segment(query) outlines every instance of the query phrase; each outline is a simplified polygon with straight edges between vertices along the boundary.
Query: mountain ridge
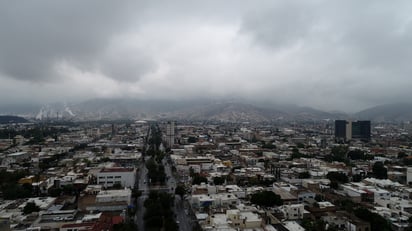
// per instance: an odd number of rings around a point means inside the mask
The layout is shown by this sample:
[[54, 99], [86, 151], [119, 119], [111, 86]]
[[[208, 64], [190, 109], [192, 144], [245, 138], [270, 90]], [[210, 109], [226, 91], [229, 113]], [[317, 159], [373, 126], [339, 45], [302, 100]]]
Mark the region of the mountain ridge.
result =
[[[412, 120], [412, 104], [408, 103], [401, 103], [380, 105], [363, 110], [352, 114], [336, 111], [324, 111], [305, 106], [299, 106], [291, 104], [268, 104], [264, 105], [260, 104], [231, 100], [224, 101], [210, 100], [187, 100], [183, 101], [124, 99], [110, 99], [98, 98], [76, 103], [59, 103], [44, 105], [31, 105], [27, 108], [19, 108], [15, 104], [12, 109], [18, 109], [14, 115], [20, 115], [26, 118], [46, 119], [61, 118], [73, 120], [79, 120], [83, 121], [87, 120], [118, 119], [167, 119], [206, 120], [228, 122], [266, 122], [284, 120], [300, 120], [351, 119], [381, 121], [405, 121]], [[6, 113], [12, 115], [10, 107], [8, 107]], [[2, 109], [0, 106], [0, 114]]]

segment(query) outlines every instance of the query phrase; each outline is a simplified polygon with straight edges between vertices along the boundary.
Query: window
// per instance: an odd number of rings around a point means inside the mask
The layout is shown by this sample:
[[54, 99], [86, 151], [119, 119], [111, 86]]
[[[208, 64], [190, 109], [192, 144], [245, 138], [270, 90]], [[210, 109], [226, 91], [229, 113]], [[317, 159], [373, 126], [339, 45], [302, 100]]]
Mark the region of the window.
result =
[[116, 179], [121, 178], [121, 176], [115, 176]]
[[113, 179], [113, 176], [109, 176], [106, 178], [110, 179]]

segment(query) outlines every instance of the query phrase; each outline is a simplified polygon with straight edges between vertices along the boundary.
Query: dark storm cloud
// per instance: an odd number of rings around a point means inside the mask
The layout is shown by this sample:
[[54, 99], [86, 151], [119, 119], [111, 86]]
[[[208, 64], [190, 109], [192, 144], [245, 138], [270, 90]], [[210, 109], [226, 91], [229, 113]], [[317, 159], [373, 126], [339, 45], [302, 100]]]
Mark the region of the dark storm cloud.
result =
[[[411, 95], [403, 86], [411, 84], [409, 74], [412, 70], [409, 61], [412, 57], [412, 21], [410, 16], [411, 4], [407, 1], [401, 1], [396, 4], [391, 4], [385, 1], [364, 2], [354, 1], [296, 1], [290, 2], [272, 3], [265, 9], [261, 11], [252, 11], [243, 18], [240, 33], [250, 35], [256, 45], [275, 53], [281, 50], [298, 50], [296, 60], [300, 60], [311, 66], [298, 65], [300, 84], [288, 87], [311, 95], [305, 103], [331, 106], [336, 103], [343, 105], [347, 108], [402, 101]], [[295, 98], [303, 98], [304, 94], [298, 94]], [[326, 101], [324, 97], [330, 97]]]
[[267, 8], [262, 8], [253, 10], [245, 14], [241, 31], [247, 32], [251, 32], [257, 41], [258, 42], [265, 44], [271, 47], [278, 48], [286, 47], [294, 44], [307, 37], [314, 25], [315, 13], [312, 9], [317, 9], [311, 5], [307, 6], [306, 2], [285, 1], [283, 2], [275, 2], [267, 6]]
[[12, 93], [10, 89], [19, 88], [22, 92], [16, 99], [47, 100], [51, 98], [60, 100], [83, 99], [95, 97], [127, 97], [169, 99], [202, 98], [237, 98], [301, 104], [325, 109], [356, 110], [379, 104], [400, 101], [411, 98], [410, 81], [412, 50], [412, 3], [408, 1], [351, 1], [309, 0], [285, 1], [188, 1], [103, 1], [97, 0], [83, 1], [3, 1], [0, 6], [0, 91]]
[[0, 43], [0, 70], [9, 77], [31, 81], [56, 81], [59, 77], [54, 70], [58, 62], [66, 61], [83, 69], [91, 69], [114, 35], [123, 32], [134, 23], [135, 16], [145, 4], [129, 1], [122, 1], [121, 3], [114, 1], [101, 1], [97, 0], [83, 1], [79, 0], [69, 1], [41, 0], [39, 1], [1, 1], [0, 6], [0, 26], [1, 30]]

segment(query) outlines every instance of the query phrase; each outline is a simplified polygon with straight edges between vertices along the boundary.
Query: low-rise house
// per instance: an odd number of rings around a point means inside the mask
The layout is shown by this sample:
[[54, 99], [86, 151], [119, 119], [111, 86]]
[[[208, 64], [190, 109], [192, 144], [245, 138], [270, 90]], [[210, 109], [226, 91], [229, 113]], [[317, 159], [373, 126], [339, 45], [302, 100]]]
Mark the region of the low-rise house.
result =
[[134, 187], [136, 180], [136, 170], [133, 168], [111, 167], [113, 168], [104, 168], [99, 171], [96, 175], [97, 180], [97, 184], [102, 185], [105, 187], [113, 187], [113, 185], [118, 184], [119, 184], [124, 187]]

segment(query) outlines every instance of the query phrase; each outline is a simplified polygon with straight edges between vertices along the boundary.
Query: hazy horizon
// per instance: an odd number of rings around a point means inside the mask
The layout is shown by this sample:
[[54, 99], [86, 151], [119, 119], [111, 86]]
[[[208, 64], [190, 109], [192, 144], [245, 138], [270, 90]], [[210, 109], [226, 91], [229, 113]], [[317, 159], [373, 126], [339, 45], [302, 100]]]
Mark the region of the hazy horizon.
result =
[[361, 2], [352, 0], [342, 2], [322, 0], [244, 2], [232, 1], [210, 1], [206, 2], [180, 1], [140, 1], [102, 2], [97, 0], [83, 1], [79, 0], [65, 1], [40, 0], [33, 2], [7, 1], [0, 2], [0, 25], [2, 32], [0, 43], [0, 105], [43, 104], [58, 102], [78, 102], [98, 98], [123, 98], [145, 100], [214, 100], [237, 99], [252, 102], [306, 106], [326, 111], [356, 112], [373, 106], [391, 103], [405, 102], [412, 97], [409, 61], [411, 57], [412, 19], [409, 15], [412, 8], [412, 3], [408, 1], [389, 2], [385, 1]]

